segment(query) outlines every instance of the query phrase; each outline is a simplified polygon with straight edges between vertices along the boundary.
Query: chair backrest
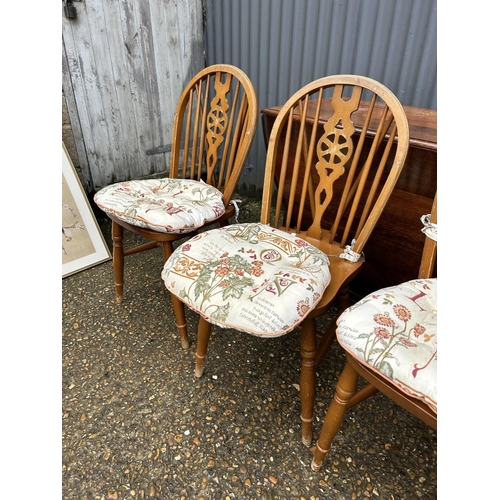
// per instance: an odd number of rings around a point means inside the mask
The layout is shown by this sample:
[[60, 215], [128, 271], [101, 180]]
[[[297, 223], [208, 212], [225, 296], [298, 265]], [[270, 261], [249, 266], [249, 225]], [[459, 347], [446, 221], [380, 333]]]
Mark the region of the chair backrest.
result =
[[[299, 233], [309, 241], [323, 241], [343, 247], [355, 241], [351, 250], [360, 254], [382, 211], [396, 183], [404, 164], [409, 144], [409, 129], [405, 113], [399, 101], [389, 89], [372, 79], [354, 75], [337, 75], [319, 79], [305, 86], [294, 94], [281, 108], [271, 131], [267, 154], [261, 222], [286, 230]], [[271, 217], [272, 209], [276, 213]]]
[[[432, 278], [437, 257], [437, 235], [435, 239], [427, 236], [425, 240], [419, 271], [418, 278], [424, 279]], [[437, 192], [436, 192], [433, 203], [429, 220], [429, 224], [437, 225]]]
[[181, 95], [175, 115], [170, 166], [170, 177], [202, 180], [220, 190], [224, 195], [224, 202], [227, 208], [240, 177], [256, 131], [258, 110], [256, 93], [248, 76], [240, 69], [232, 65], [218, 64], [206, 68], [198, 73], [188, 84]]

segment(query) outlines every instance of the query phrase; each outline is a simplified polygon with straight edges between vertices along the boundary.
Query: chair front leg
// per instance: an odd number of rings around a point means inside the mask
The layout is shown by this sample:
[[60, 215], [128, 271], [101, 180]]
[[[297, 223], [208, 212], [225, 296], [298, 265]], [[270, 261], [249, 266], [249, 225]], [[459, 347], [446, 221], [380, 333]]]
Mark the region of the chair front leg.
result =
[[115, 281], [115, 287], [116, 299], [118, 304], [122, 303], [123, 299], [124, 268], [123, 234], [123, 227], [113, 220], [112, 223], [113, 258], [113, 265]]
[[198, 341], [197, 346], [196, 359], [195, 376], [198, 378], [202, 376], [204, 371], [209, 340], [211, 332], [211, 324], [204, 319], [205, 318], [200, 317], [198, 329]]
[[350, 399], [356, 390], [359, 378], [359, 375], [348, 361], [339, 378], [333, 400], [326, 414], [314, 455], [311, 466], [314, 471], [319, 470], [331, 446], [331, 444], [341, 425]]
[[316, 347], [316, 335], [314, 319], [306, 319], [302, 322], [300, 349], [302, 361], [301, 362], [300, 385], [301, 410], [302, 432], [302, 441], [306, 446], [310, 446], [312, 439], [312, 433], [313, 411], [315, 395], [316, 377], [315, 361]]

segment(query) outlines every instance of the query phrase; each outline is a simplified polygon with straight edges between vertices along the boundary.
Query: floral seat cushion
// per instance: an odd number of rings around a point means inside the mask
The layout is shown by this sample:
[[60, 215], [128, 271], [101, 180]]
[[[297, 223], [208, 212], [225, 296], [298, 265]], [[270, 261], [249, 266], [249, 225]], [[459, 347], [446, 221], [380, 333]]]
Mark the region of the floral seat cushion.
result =
[[416, 279], [399, 285], [382, 289], [368, 296], [344, 311], [337, 321], [337, 337], [341, 345], [359, 361], [374, 368], [387, 379], [407, 393], [422, 400], [437, 412], [437, 279]]
[[111, 214], [132, 225], [165, 233], [182, 233], [191, 231], [202, 226], [207, 222], [213, 221], [223, 214], [225, 209], [222, 199], [222, 193], [215, 188], [201, 181], [165, 178], [161, 179], [138, 180], [122, 182], [107, 186], [95, 194], [94, 201], [105, 212]]
[[235, 329], [264, 337], [276, 337], [291, 331], [319, 301], [330, 280], [329, 262], [327, 256], [311, 244], [286, 232], [258, 223], [231, 225], [205, 232], [192, 238], [186, 243], [178, 247], [166, 263], [162, 272], [162, 277], [168, 290], [211, 323], [223, 327]]

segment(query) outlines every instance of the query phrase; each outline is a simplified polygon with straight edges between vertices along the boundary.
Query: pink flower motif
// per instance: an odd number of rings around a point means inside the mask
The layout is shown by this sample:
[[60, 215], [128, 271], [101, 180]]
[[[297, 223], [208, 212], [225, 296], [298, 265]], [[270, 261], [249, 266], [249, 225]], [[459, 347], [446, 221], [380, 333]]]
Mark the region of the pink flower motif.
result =
[[417, 323], [414, 327], [414, 334], [416, 338], [417, 338], [424, 333], [425, 333], [426, 329], [425, 327]]
[[398, 339], [400, 344], [401, 344], [407, 347], [416, 347], [416, 344], [413, 342], [403, 337], [402, 337]]
[[388, 316], [383, 314], [375, 314], [373, 318], [375, 322], [379, 324], [380, 325], [387, 327], [394, 327], [395, 325], [394, 321]]
[[250, 268], [250, 273], [254, 276], [258, 277], [265, 273], [264, 272], [264, 271], [260, 266], [252, 265], [251, 270]]
[[386, 339], [390, 337], [389, 331], [385, 328], [379, 327], [375, 327], [374, 330], [375, 335], [380, 338], [382, 339]]
[[220, 284], [221, 287], [228, 287], [230, 283], [229, 282], [229, 281], [225, 279], [221, 281]]
[[398, 304], [397, 304], [393, 306], [393, 309], [397, 317], [401, 320], [406, 322], [410, 320], [411, 318], [411, 313], [405, 306]]
[[186, 244], [182, 246], [182, 251], [189, 251], [191, 248], [191, 244], [187, 243]]
[[310, 308], [307, 302], [303, 300], [300, 300], [297, 304], [297, 311], [300, 317], [304, 317], [307, 312], [308, 312]]
[[307, 242], [303, 240], [299, 239], [296, 239], [295, 242], [299, 247], [303, 247], [307, 246]]
[[216, 268], [215, 271], [214, 271], [217, 276], [222, 277], [226, 276], [230, 271], [228, 267], [226, 266], [221, 265]]

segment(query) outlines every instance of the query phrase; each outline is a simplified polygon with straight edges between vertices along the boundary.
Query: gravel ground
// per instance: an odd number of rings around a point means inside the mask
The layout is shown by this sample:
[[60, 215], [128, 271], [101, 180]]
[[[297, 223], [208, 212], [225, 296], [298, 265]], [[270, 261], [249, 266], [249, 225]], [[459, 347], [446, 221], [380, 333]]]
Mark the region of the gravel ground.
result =
[[[322, 469], [316, 474], [311, 469], [312, 450], [302, 444], [300, 434], [300, 403], [298, 389], [300, 359], [298, 332], [276, 339], [259, 339], [239, 332], [214, 328], [203, 378], [194, 377], [196, 314], [187, 311], [191, 348], [182, 350], [175, 325], [170, 300], [160, 276], [162, 261], [160, 249], [127, 257], [125, 267], [125, 302], [116, 304], [111, 260], [62, 280], [62, 332], [62, 499], [191, 499], [202, 500], [251, 499], [431, 499], [437, 497], [437, 433], [380, 394], [349, 411]], [[324, 415], [333, 395], [334, 387], [344, 363], [342, 350], [335, 344], [319, 369], [313, 444], [317, 441]], [[258, 205], [245, 202], [239, 220], [253, 220]], [[110, 222], [99, 219], [106, 240], [110, 243]], [[125, 247], [137, 244], [132, 235], [126, 235]], [[333, 312], [325, 321], [333, 320]]]

